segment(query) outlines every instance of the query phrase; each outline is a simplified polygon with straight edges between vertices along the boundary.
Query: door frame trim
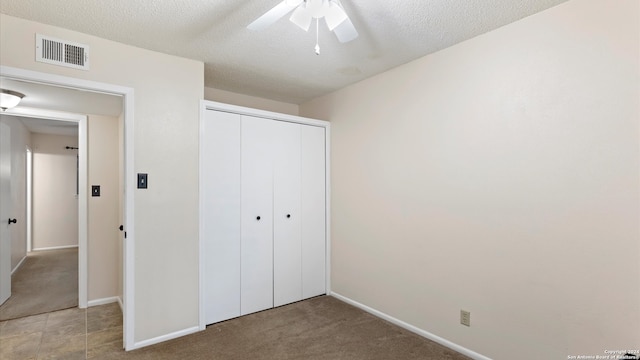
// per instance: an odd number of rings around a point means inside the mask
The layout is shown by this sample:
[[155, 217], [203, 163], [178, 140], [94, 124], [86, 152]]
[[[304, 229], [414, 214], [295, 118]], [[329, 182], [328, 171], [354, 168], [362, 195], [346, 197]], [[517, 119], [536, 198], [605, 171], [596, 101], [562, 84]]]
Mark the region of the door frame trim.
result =
[[[127, 238], [124, 242], [123, 267], [123, 339], [125, 350], [135, 349], [134, 331], [135, 327], [135, 262], [134, 245], [135, 233], [134, 224], [135, 196], [134, 151], [134, 88], [87, 80], [6, 66], [0, 66], [0, 76], [22, 81], [33, 82], [48, 85], [65, 87], [82, 90], [122, 96], [124, 105], [123, 109], [124, 129], [124, 147], [125, 161], [124, 165], [125, 179], [125, 224], [127, 231]], [[79, 276], [79, 289], [85, 289], [79, 293], [79, 300], [85, 302], [81, 305], [87, 306], [87, 275], [83, 278]], [[87, 268], [86, 257], [86, 243], [85, 241], [84, 257], [79, 261], [84, 261], [83, 267]], [[86, 149], [86, 144], [78, 144]]]
[[[25, 150], [26, 182], [26, 216], [27, 214], [26, 223], [26, 233], [27, 253], [32, 252], [32, 219], [33, 203], [32, 199], [33, 193], [33, 151], [31, 146], [27, 145]], [[80, 194], [77, 196], [80, 197]]]
[[[88, 156], [87, 141], [88, 137], [87, 116], [73, 113], [22, 107], [6, 109], [5, 114], [12, 116], [35, 118], [56, 121], [77, 123], [78, 127], [78, 181], [80, 185], [78, 189], [78, 298], [79, 308], [86, 308], [88, 303], [87, 295], [88, 263], [87, 258], [88, 250], [87, 246], [88, 238], [88, 196], [87, 192], [88, 176]], [[33, 208], [28, 203], [27, 208], [27, 217], [31, 219]], [[31, 240], [27, 235], [27, 251], [33, 250]], [[30, 229], [27, 229], [28, 235], [32, 235]], [[33, 200], [29, 195], [27, 201]], [[27, 226], [32, 225], [29, 219]], [[27, 189], [28, 193], [33, 189]], [[25, 166], [30, 166], [26, 162]], [[28, 183], [30, 179], [26, 179]]]

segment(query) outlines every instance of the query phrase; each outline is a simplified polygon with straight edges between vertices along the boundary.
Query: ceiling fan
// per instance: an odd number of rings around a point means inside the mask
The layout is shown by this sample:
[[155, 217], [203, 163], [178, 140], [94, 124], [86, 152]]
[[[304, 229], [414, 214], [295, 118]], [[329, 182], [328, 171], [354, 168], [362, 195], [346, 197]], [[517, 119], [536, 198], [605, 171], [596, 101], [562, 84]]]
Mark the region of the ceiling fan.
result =
[[[320, 19], [324, 18], [328, 28], [333, 32], [341, 43], [345, 43], [353, 40], [358, 37], [358, 33], [350, 20], [343, 7], [340, 0], [283, 0], [283, 1], [248, 25], [247, 28], [251, 30], [261, 30], [271, 25], [286, 15], [293, 11], [289, 20], [307, 32], [314, 18], [316, 20], [316, 32], [318, 29]], [[316, 40], [316, 54], [319, 54], [319, 46]]]

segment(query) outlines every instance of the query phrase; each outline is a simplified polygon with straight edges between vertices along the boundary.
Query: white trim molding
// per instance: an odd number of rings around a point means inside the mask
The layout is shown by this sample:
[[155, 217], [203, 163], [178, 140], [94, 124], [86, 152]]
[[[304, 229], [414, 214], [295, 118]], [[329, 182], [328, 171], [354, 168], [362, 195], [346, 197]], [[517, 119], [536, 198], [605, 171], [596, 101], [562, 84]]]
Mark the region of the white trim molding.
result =
[[41, 251], [58, 250], [74, 248], [79, 248], [79, 245], [65, 245], [63, 246], [46, 247], [40, 248], [33, 248], [32, 251], [35, 252]]
[[195, 333], [200, 331], [200, 326], [195, 326], [178, 331], [174, 332], [164, 335], [149, 339], [137, 342], [131, 348], [127, 348], [127, 350], [133, 350], [156, 344], [181, 337]]
[[[198, 305], [199, 316], [198, 325], [199, 330], [201, 331], [206, 329], [205, 303], [205, 279], [204, 281], [205, 273], [204, 240], [202, 234], [204, 233], [203, 224], [203, 208], [204, 208], [202, 199], [200, 197], [198, 208], [199, 219], [198, 223], [199, 231], [198, 245], [199, 257], [199, 289], [198, 294], [199, 298]], [[198, 141], [199, 147], [198, 151], [199, 155], [198, 163], [199, 175], [199, 194], [202, 194], [203, 184], [202, 175], [203, 161], [203, 157], [200, 150], [203, 142], [203, 129], [202, 125], [205, 118], [205, 114], [207, 110], [207, 101], [201, 99], [200, 104], [199, 133], [199, 137]]]
[[384, 313], [344, 296], [334, 292], [329, 295], [344, 302], [361, 309], [375, 316], [407, 330], [435, 342], [448, 348], [476, 360], [493, 360], [490, 358], [485, 356], [436, 335]]
[[11, 272], [11, 275], [13, 275], [21, 266], [24, 262], [26, 260], [27, 256], [24, 256], [14, 268]]
[[115, 296], [117, 297], [110, 297], [98, 299], [90, 300], [88, 302], [88, 307], [91, 307], [103, 305], [114, 303], [119, 303], [119, 297]]

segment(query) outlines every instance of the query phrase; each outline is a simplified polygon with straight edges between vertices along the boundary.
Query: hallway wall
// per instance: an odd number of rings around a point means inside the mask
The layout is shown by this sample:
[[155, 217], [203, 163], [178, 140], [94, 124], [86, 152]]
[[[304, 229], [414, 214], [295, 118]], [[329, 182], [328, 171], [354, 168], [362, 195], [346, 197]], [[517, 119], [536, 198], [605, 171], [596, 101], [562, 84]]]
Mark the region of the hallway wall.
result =
[[119, 151], [119, 119], [115, 117], [88, 115], [88, 186], [90, 191], [92, 185], [100, 185], [101, 192], [100, 197], [89, 196], [88, 203], [88, 301], [114, 297], [119, 295], [119, 276], [121, 276], [121, 263], [120, 259], [121, 249], [119, 242], [120, 232], [118, 228], [120, 222], [119, 217], [119, 207], [121, 195], [119, 180], [120, 176]]
[[33, 163], [33, 212], [32, 249], [37, 250], [73, 246], [78, 246], [78, 202], [76, 189], [77, 179], [77, 150], [69, 150], [64, 148], [68, 146], [78, 147], [78, 136], [70, 136], [41, 134], [33, 133], [32, 137]]

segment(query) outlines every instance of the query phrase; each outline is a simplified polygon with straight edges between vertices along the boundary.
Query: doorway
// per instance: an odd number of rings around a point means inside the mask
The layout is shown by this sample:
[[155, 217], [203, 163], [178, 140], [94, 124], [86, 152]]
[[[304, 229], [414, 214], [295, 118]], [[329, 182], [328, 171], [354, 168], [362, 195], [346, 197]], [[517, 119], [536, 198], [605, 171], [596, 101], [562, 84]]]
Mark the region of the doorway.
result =
[[[122, 296], [124, 325], [123, 338], [125, 348], [130, 349], [134, 347], [133, 329], [134, 325], [134, 274], [133, 239], [135, 234], [133, 224], [133, 191], [135, 183], [133, 163], [133, 153], [134, 143], [132, 134], [134, 129], [133, 118], [133, 89], [126, 87], [36, 72], [10, 67], [0, 66], [0, 76], [18, 81], [28, 82], [60, 87], [88, 92], [96, 92], [104, 94], [121, 96], [123, 106], [122, 119], [123, 123], [123, 131], [124, 177], [125, 181], [124, 190], [123, 224], [127, 234], [127, 239], [123, 244], [123, 258], [122, 275], [123, 291]], [[78, 282], [80, 307], [88, 306], [87, 291], [87, 223], [86, 218], [79, 224], [79, 277]], [[85, 209], [86, 214], [87, 202], [79, 199], [80, 207]], [[86, 144], [79, 143], [79, 148], [86, 148]], [[86, 177], [79, 182], [86, 182]], [[82, 199], [82, 187], [80, 196]]]
[[[63, 114], [59, 112], [57, 120], [47, 120], [43, 113], [36, 117], [26, 116], [26, 108], [22, 115], [16, 116], [2, 112], [2, 122], [11, 128], [13, 145], [11, 151], [12, 165], [11, 193], [12, 215], [18, 223], [11, 226], [11, 296], [0, 308], [0, 320], [7, 320], [70, 308], [78, 306], [78, 249], [79, 209], [78, 178], [79, 171], [86, 172], [86, 163], [79, 167], [78, 140], [86, 138], [86, 133], [78, 134], [79, 122], [86, 123], [86, 116], [67, 114], [78, 121], [62, 121]], [[30, 239], [33, 233], [38, 241], [34, 244]], [[31, 226], [34, 212], [37, 226]], [[68, 150], [69, 145], [73, 145], [74, 151]], [[31, 145], [36, 151], [32, 157]], [[86, 159], [86, 150], [81, 156]], [[35, 180], [32, 171], [35, 165]]]

